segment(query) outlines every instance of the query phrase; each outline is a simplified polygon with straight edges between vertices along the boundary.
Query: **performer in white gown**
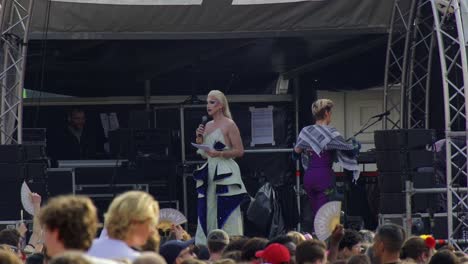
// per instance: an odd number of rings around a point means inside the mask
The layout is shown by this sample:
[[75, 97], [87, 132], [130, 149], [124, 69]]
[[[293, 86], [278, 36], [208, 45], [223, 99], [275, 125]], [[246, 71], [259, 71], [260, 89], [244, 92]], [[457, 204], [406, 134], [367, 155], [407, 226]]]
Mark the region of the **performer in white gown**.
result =
[[243, 156], [244, 151], [242, 142], [238, 128], [232, 118], [227, 100], [224, 94], [218, 90], [213, 90], [208, 94], [207, 101], [207, 112], [213, 119], [204, 126], [200, 125], [195, 133], [198, 135], [203, 135], [203, 143], [214, 148], [208, 151], [198, 150], [198, 153], [208, 160], [205, 164], [194, 172], [194, 177], [196, 181], [196, 187], [198, 194], [198, 225], [196, 235], [196, 244], [206, 244], [206, 237], [209, 232], [214, 229], [222, 229], [230, 235], [243, 235], [243, 224], [240, 207], [241, 202], [248, 197], [246, 190], [242, 181], [239, 167], [234, 160], [234, 158]]

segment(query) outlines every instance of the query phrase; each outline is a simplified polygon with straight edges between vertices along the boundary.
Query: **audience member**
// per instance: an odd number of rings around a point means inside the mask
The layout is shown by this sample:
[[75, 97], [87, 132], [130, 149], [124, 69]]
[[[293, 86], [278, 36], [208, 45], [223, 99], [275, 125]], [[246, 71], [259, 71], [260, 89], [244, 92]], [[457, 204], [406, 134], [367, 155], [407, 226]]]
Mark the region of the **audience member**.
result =
[[89, 255], [102, 258], [113, 259], [125, 259], [134, 260], [141, 254], [131, 247], [138, 248], [146, 244], [148, 239], [156, 232], [156, 227], [158, 222], [159, 210], [159, 205], [150, 194], [140, 191], [129, 191], [118, 196], [112, 201], [106, 214], [104, 226], [107, 231], [107, 236], [102, 236], [94, 241], [88, 252]]
[[306, 240], [304, 236], [304, 235], [299, 232], [295, 231], [291, 231], [287, 233], [287, 236], [291, 238], [296, 246], [300, 243], [305, 241]]
[[229, 235], [223, 230], [219, 229], [215, 229], [211, 231], [210, 232], [207, 237], [207, 244], [210, 255], [209, 261], [215, 261], [220, 260], [225, 249], [228, 246], [229, 242]]
[[269, 245], [263, 250], [257, 251], [255, 255], [258, 258], [262, 259], [263, 263], [280, 264], [289, 263], [291, 259], [291, 256], [289, 252], [288, 248], [281, 244], [277, 243], [274, 243]]
[[327, 263], [326, 246], [323, 242], [316, 240], [308, 240], [299, 244], [296, 249], [296, 264], [323, 264]]
[[242, 251], [242, 249], [246, 243], [249, 239], [249, 238], [241, 236], [230, 236], [230, 241], [229, 245], [225, 248], [224, 252], [226, 253], [232, 251]]
[[22, 264], [22, 263], [19, 257], [12, 252], [8, 250], [0, 250], [0, 263], [3, 264]]
[[242, 251], [238, 250], [233, 250], [231, 251], [225, 251], [225, 253], [223, 255], [223, 259], [231, 259], [235, 261], [236, 262], [242, 262]]
[[429, 263], [430, 264], [459, 264], [460, 262], [459, 260], [453, 252], [449, 250], [441, 250], [439, 251], [433, 255]]
[[278, 243], [284, 246], [289, 250], [290, 256], [295, 256], [296, 246], [296, 245], [291, 237], [286, 235], [280, 235], [270, 240], [268, 244], [267, 245], [273, 244], [274, 243]]
[[423, 264], [428, 263], [431, 257], [431, 251], [430, 249], [422, 238], [414, 236], [415, 237], [411, 237], [405, 241], [402, 248], [400, 253], [400, 257], [402, 260], [413, 261], [414, 263]]
[[[198, 244], [200, 245], [195, 245], [193, 249], [193, 253], [197, 256], [197, 259], [204, 261], [208, 261], [210, 258], [210, 253], [207, 246], [206, 245]], [[186, 240], [181, 240], [184, 241]]]
[[242, 249], [242, 257], [241, 255], [242, 261], [254, 261], [258, 258], [255, 255], [257, 251], [263, 250], [267, 245], [268, 244], [268, 240], [264, 238], [257, 237], [251, 238], [243, 245]]
[[374, 239], [373, 250], [374, 256], [378, 259], [380, 263], [386, 264], [397, 263], [400, 261], [400, 251], [402, 246], [404, 242], [405, 234], [403, 228], [397, 225], [391, 224], [384, 224], [378, 228]]
[[362, 254], [362, 248], [361, 244], [363, 240], [362, 236], [356, 231], [351, 229], [346, 229], [343, 237], [339, 243], [339, 248], [338, 259], [348, 259], [353, 256]]
[[194, 241], [193, 239], [188, 241], [174, 240], [168, 241], [160, 247], [160, 253], [162, 257], [166, 260], [167, 264], [181, 264], [184, 260], [189, 259], [196, 258], [196, 254], [193, 251]]

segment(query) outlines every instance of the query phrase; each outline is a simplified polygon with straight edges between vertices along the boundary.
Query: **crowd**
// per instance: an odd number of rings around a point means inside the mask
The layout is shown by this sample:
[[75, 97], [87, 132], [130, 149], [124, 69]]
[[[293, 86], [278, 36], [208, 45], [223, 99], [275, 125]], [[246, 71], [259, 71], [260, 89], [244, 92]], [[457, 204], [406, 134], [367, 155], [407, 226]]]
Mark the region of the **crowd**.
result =
[[35, 209], [34, 229], [28, 241], [24, 241], [27, 233], [24, 225], [17, 229], [5, 229], [0, 232], [0, 264], [115, 264], [122, 263], [145, 264], [223, 264], [246, 263], [258, 264], [265, 263], [278, 264], [365, 263], [414, 263], [447, 264], [468, 263], [468, 257], [463, 253], [449, 246], [437, 248], [433, 237], [407, 236], [399, 225], [387, 224], [378, 227], [375, 233], [368, 230], [345, 230], [341, 225], [337, 226], [326, 243], [315, 239], [310, 235], [292, 231], [269, 240], [258, 237], [230, 236], [224, 231], [219, 229], [211, 230], [206, 239], [206, 245], [198, 244], [179, 226], [173, 226], [170, 235], [160, 236], [157, 229], [159, 210], [158, 202], [148, 193], [137, 191], [130, 191], [117, 196], [112, 202], [104, 216], [104, 227], [98, 236], [99, 225], [97, 209], [88, 197], [80, 196], [61, 196], [50, 199], [45, 206], [40, 207], [40, 196], [33, 194]]

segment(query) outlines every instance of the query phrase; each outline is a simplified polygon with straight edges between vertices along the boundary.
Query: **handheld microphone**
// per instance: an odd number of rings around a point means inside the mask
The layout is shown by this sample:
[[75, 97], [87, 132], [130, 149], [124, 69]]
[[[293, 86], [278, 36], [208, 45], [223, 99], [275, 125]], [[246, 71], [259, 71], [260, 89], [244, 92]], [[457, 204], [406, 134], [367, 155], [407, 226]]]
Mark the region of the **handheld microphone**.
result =
[[390, 110], [387, 111], [376, 115], [375, 115], [370, 118], [381, 118], [385, 116], [388, 116], [390, 114]]
[[[201, 134], [197, 134], [196, 141], [197, 144], [202, 144], [203, 142], [203, 135]], [[204, 126], [205, 126], [208, 121], [208, 118], [205, 114], [202, 118], [202, 120], [200, 124]]]

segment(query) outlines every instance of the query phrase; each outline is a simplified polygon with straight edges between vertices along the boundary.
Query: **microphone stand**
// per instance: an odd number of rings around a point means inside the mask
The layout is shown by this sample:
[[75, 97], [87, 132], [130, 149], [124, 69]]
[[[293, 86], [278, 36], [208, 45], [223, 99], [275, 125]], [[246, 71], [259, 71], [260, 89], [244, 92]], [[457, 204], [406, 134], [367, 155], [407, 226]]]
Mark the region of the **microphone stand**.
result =
[[351, 137], [346, 140], [347, 141], [352, 140], [350, 139], [354, 138], [359, 135], [366, 131], [368, 129], [375, 124], [379, 122], [383, 119], [383, 116], [379, 117], [376, 120], [371, 123], [370, 122], [371, 120], [375, 118], [376, 117], [372, 117], [368, 119], [366, 123], [362, 126], [360, 130], [357, 132]]

